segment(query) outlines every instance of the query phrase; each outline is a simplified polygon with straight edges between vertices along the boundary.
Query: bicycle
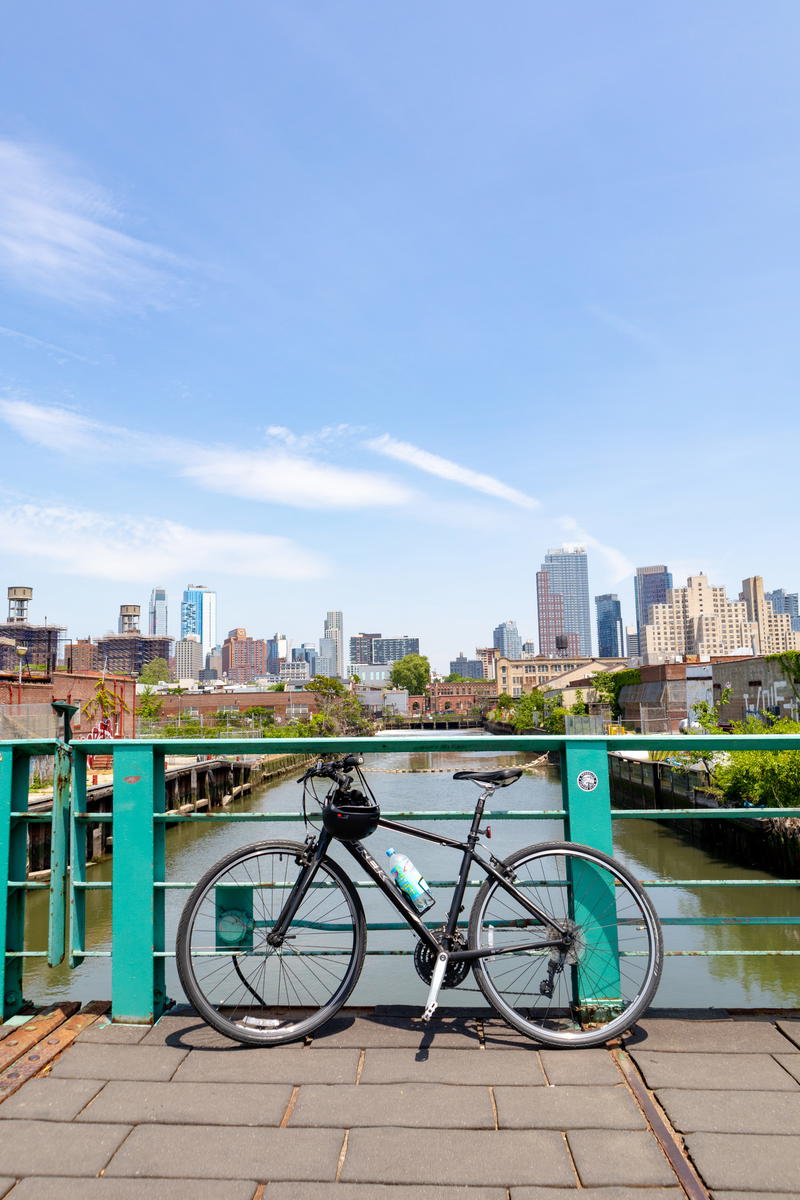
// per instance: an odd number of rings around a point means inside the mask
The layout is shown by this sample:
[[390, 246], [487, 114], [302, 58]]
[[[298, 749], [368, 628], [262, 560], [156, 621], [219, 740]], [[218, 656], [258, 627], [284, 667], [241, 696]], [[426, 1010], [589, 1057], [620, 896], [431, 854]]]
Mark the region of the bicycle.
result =
[[[345, 869], [326, 853], [335, 839], [343, 845], [418, 936], [413, 965], [429, 988], [422, 1019], [429, 1022], [437, 1007], [440, 989], [459, 986], [471, 970], [487, 1002], [513, 1027], [547, 1046], [597, 1046], [630, 1028], [650, 1004], [659, 982], [663, 963], [663, 942], [659, 920], [644, 890], [627, 869], [603, 852], [571, 842], [550, 842], [524, 847], [502, 860], [477, 850], [485, 804], [496, 788], [510, 786], [523, 774], [521, 768], [456, 772], [453, 778], [471, 780], [481, 788], [466, 842], [384, 818], [360, 768], [364, 757], [352, 754], [333, 762], [318, 762], [303, 774], [303, 806], [308, 826], [308, 794], [322, 807], [322, 828], [301, 842], [271, 839], [230, 852], [206, 872], [187, 899], [177, 933], [177, 969], [187, 997], [207, 1023], [226, 1036], [247, 1045], [275, 1045], [303, 1038], [329, 1021], [347, 1000], [360, 976], [366, 949], [366, 924], [361, 900]], [[445, 924], [433, 929], [363, 845], [363, 839], [379, 827], [463, 852]], [[471, 909], [465, 937], [459, 920], [470, 870], [476, 865], [486, 874]], [[325, 780], [330, 788], [322, 802], [313, 787], [316, 780]]]

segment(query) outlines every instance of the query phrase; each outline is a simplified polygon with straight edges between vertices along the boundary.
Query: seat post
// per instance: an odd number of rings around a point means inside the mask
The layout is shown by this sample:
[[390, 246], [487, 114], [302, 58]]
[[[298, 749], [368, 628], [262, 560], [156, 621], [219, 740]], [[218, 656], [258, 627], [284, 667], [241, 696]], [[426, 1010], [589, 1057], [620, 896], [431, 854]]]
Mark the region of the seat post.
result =
[[480, 823], [482, 819], [486, 801], [495, 789], [493, 784], [484, 783], [486, 784], [479, 784], [483, 789], [477, 800], [469, 835], [468, 841], [470, 845], [474, 845], [478, 837]]

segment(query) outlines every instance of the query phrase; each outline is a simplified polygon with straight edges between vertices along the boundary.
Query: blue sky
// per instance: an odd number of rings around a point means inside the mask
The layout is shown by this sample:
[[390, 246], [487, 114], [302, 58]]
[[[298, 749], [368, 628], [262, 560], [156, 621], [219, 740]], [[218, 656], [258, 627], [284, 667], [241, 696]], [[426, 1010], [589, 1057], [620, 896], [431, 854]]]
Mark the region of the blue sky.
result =
[[33, 584], [36, 618], [65, 623], [76, 637], [112, 627], [120, 602], [146, 603], [152, 585], [167, 585], [175, 624], [179, 591], [191, 580], [219, 590], [222, 630], [241, 624], [260, 637], [281, 629], [297, 642], [319, 638], [326, 609], [342, 608], [347, 632], [418, 633], [435, 666], [490, 640], [494, 624], [514, 617], [524, 638], [535, 636], [535, 570], [550, 545], [587, 542], [592, 595], [616, 590], [631, 621], [633, 566], [667, 562], [678, 580], [701, 569], [736, 595], [743, 576], [761, 573], [768, 587], [800, 587], [794, 516], [798, 451], [798, 40], [800, 16], [796, 3], [610, 4], [475, 4], [120, 3], [10, 5], [5, 14], [0, 76], [0, 585]]

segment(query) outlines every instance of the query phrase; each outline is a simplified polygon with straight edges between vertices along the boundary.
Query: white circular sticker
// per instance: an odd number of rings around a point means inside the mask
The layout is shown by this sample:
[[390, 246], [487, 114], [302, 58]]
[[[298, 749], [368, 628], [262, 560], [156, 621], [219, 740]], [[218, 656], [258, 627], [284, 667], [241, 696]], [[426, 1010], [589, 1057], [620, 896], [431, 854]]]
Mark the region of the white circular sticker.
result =
[[598, 777], [592, 770], [583, 770], [577, 777], [577, 783], [579, 788], [584, 791], [589, 792], [593, 791], [598, 786]]

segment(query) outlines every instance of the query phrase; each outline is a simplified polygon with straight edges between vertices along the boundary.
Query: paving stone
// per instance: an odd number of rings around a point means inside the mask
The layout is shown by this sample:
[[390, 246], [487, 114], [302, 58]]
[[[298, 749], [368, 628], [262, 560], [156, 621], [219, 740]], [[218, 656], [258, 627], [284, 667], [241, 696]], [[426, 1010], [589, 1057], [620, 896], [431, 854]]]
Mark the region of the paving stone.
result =
[[409, 1082], [476, 1085], [509, 1085], [542, 1086], [546, 1083], [538, 1055], [491, 1055], [481, 1051], [439, 1050], [427, 1052], [416, 1052], [412, 1049], [376, 1049], [367, 1049], [360, 1084], [392, 1083]]
[[621, 1079], [620, 1073], [608, 1051], [601, 1049], [573, 1049], [559, 1050], [541, 1049], [540, 1056], [548, 1083], [557, 1085], [566, 1084], [599, 1085], [620, 1083]]
[[349, 1136], [347, 1152], [340, 1178], [345, 1182], [391, 1183], [401, 1173], [405, 1184], [429, 1185], [446, 1184], [511, 1186], [536, 1182], [553, 1186], [570, 1187], [575, 1183], [574, 1173], [562, 1136], [555, 1131], [449, 1131], [445, 1137], [440, 1131], [383, 1128], [378, 1131], [371, 1129], [353, 1129]]
[[[725, 1191], [715, 1190], [714, 1195], [714, 1200], [781, 1200], [782, 1193], [755, 1191]], [[640, 1200], [651, 1200], [649, 1196], [640, 1198]]]
[[[357, 1049], [324, 1050], [296, 1052], [286, 1047], [250, 1049], [241, 1046], [240, 1051], [194, 1050], [184, 1059], [174, 1076], [175, 1082], [219, 1082], [286, 1083], [297, 1085], [305, 1083], [355, 1083], [360, 1054]], [[177, 1051], [152, 1049], [155, 1053], [172, 1053]]]
[[307, 1085], [302, 1087], [289, 1123], [289, 1128], [297, 1126], [348, 1128], [364, 1126], [385, 1126], [436, 1129], [495, 1129], [495, 1124], [489, 1089], [485, 1087], [453, 1086], [421, 1083], [394, 1083], [353, 1086], [329, 1085]]
[[725, 1053], [768, 1053], [786, 1051], [787, 1040], [772, 1023], [766, 1020], [750, 1019], [688, 1020], [684, 1019], [647, 1017], [638, 1023], [638, 1035], [628, 1041], [627, 1047], [631, 1050]]
[[137, 1176], [182, 1178], [194, 1176], [206, 1179], [247, 1178], [258, 1180], [334, 1180], [342, 1143], [342, 1135], [340, 1130], [284, 1129], [228, 1126], [221, 1132], [218, 1126], [158, 1125], [143, 1125], [135, 1128], [108, 1165], [106, 1176]]
[[111, 1081], [79, 1117], [79, 1121], [120, 1122], [131, 1124], [152, 1123], [279, 1126], [292, 1093], [290, 1084], [199, 1083]]
[[800, 1047], [800, 1021], [796, 1020], [790, 1021], [780, 1020], [776, 1022], [777, 1027], [795, 1046]]
[[165, 1047], [146, 1047], [138, 1045], [109, 1045], [84, 1043], [71, 1046], [61, 1058], [56, 1061], [52, 1074], [57, 1077], [96, 1079], [114, 1079], [169, 1080], [189, 1052]]
[[17, 1177], [31, 1175], [94, 1176], [105, 1167], [112, 1154], [128, 1135], [131, 1126], [115, 1125], [75, 1125], [71, 1123], [20, 1119], [3, 1125], [3, 1135], [0, 1139], [0, 1173]]
[[44, 1120], [71, 1121], [104, 1085], [102, 1080], [60, 1079], [49, 1076], [42, 1078], [33, 1078], [0, 1105], [0, 1119], [21, 1118]]
[[440, 1019], [438, 1013], [429, 1025], [425, 1025], [419, 1017], [355, 1017], [338, 1015], [313, 1034], [312, 1048], [356, 1047], [361, 1048], [373, 1047], [454, 1048], [481, 1048], [475, 1017], [445, 1017]]
[[594, 1130], [585, 1129], [567, 1133], [567, 1138], [582, 1184], [586, 1187], [618, 1186], [635, 1187], [675, 1184], [675, 1176], [651, 1132]]
[[[97, 1179], [81, 1179], [79, 1200], [252, 1200], [256, 1185], [255, 1181], [213, 1181], [197, 1179], [172, 1180], [168, 1179], [111, 1179], [104, 1177]], [[30, 1177], [18, 1184], [8, 1200], [64, 1200], [67, 1196], [78, 1200], [75, 1179]]]
[[660, 1053], [631, 1049], [629, 1053], [652, 1090], [667, 1087], [705, 1090], [752, 1089], [768, 1091], [792, 1092], [798, 1090], [798, 1084], [776, 1059], [783, 1057], [795, 1058], [800, 1066], [800, 1055], [780, 1056], [773, 1057], [767, 1054]]
[[[645, 1190], [629, 1187], [615, 1187], [589, 1188], [566, 1192], [560, 1189], [529, 1187], [510, 1188], [511, 1200], [625, 1200], [685, 1200], [685, 1194], [681, 1187], [649, 1187]], [[771, 1200], [781, 1200], [774, 1196]]]
[[484, 1042], [486, 1049], [508, 1049], [518, 1051], [531, 1051], [535, 1052], [542, 1047], [534, 1040], [521, 1033], [499, 1017], [491, 1015], [483, 1019], [483, 1030]]
[[657, 1092], [658, 1099], [666, 1111], [674, 1127], [683, 1133], [698, 1131], [732, 1133], [796, 1134], [800, 1128], [800, 1092], [787, 1095], [783, 1092], [746, 1090], [725, 1092], [715, 1091], [664, 1089]]
[[[773, 1056], [776, 1063], [796, 1081], [800, 1084], [800, 1053], [791, 1053], [789, 1054], [777, 1054]], [[789, 1085], [791, 1087], [791, 1080]]]
[[[216, 1031], [194, 1012], [188, 1012], [178, 1015], [167, 1014], [146, 1031], [142, 1041], [143, 1045], [165, 1045], [180, 1049], [227, 1049], [231, 1050], [252, 1049]], [[286, 1044], [284, 1048], [303, 1049], [303, 1039]]]
[[785, 1192], [797, 1198], [800, 1175], [800, 1136], [721, 1133], [701, 1133], [687, 1135], [685, 1142], [688, 1151], [708, 1187], [717, 1195], [720, 1189], [745, 1191]]
[[116, 1024], [109, 1021], [105, 1021], [91, 1026], [76, 1038], [76, 1044], [85, 1042], [107, 1044], [136, 1044], [141, 1042], [151, 1030], [152, 1027], [148, 1025]]
[[[462, 1187], [458, 1186], [427, 1187], [422, 1197], [418, 1186], [363, 1184], [339, 1184], [318, 1183], [305, 1184], [287, 1183], [267, 1184], [263, 1200], [507, 1200], [507, 1190], [503, 1188]], [[569, 1200], [569, 1196], [561, 1191], [557, 1200]], [[648, 1196], [637, 1200], [651, 1200]]]
[[621, 1084], [613, 1087], [606, 1086], [586, 1087], [563, 1085], [544, 1088], [496, 1087], [494, 1091], [500, 1128], [569, 1129], [641, 1129], [646, 1126], [641, 1111], [626, 1088]]

